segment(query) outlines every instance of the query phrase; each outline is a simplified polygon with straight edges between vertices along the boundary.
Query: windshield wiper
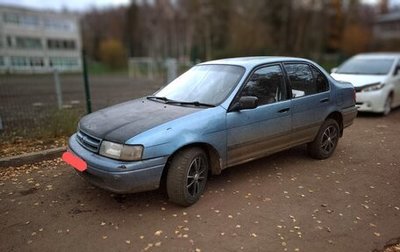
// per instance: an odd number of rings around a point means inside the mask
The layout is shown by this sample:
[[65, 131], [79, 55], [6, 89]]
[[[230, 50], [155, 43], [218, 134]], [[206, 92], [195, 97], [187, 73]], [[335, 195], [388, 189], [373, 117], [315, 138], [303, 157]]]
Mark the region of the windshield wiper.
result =
[[204, 103], [198, 101], [188, 102], [179, 102], [177, 101], [175, 102], [183, 105], [192, 105], [197, 106], [212, 107], [216, 107], [216, 106], [212, 104]]
[[153, 100], [158, 100], [163, 101], [167, 104], [171, 104], [188, 105], [198, 106], [209, 107], [215, 107], [215, 105], [211, 104], [204, 103], [197, 101], [190, 102], [182, 101], [178, 101], [170, 99], [165, 97], [152, 96], [148, 96], [145, 98]]
[[146, 98], [151, 100], [155, 99], [153, 100], [160, 100], [166, 102], [171, 101], [171, 100], [165, 97], [151, 96], [147, 96]]

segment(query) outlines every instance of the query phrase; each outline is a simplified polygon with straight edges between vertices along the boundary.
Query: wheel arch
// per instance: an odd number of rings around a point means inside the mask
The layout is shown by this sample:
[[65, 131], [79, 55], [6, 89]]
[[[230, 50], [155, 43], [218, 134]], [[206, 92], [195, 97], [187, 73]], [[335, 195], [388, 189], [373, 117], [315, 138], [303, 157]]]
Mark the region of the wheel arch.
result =
[[331, 113], [326, 117], [325, 121], [326, 120], [329, 119], [333, 119], [338, 123], [340, 131], [340, 137], [344, 136], [343, 135], [343, 128], [344, 130], [343, 121], [343, 116], [340, 112], [336, 111], [335, 111]]
[[196, 143], [192, 143], [182, 146], [173, 152], [169, 157], [163, 170], [161, 181], [161, 185], [165, 183], [169, 168], [171, 162], [175, 155], [181, 151], [188, 148], [194, 147], [198, 147], [204, 150], [207, 155], [209, 159], [210, 171], [212, 175], [217, 175], [221, 173], [222, 169], [222, 161], [220, 155], [216, 149], [210, 144], [202, 142], [194, 142]]

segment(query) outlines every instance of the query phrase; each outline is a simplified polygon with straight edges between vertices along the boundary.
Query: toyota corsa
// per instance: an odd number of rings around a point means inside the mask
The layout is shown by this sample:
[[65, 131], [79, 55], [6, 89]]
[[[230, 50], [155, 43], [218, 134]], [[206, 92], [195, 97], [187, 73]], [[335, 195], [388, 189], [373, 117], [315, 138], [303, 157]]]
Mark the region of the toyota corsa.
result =
[[184, 206], [189, 206], [197, 201], [205, 189], [208, 175], [219, 174], [226, 168], [243, 163], [302, 144], [307, 144], [310, 156], [317, 159], [324, 159], [332, 156], [345, 127], [351, 125], [357, 113], [355, 105], [355, 92], [351, 83], [337, 82], [318, 65], [306, 59], [278, 57], [252, 57], [219, 60], [198, 64], [153, 95], [116, 105], [85, 116], [80, 120], [77, 133], [70, 138], [68, 151], [63, 154], [63, 159], [74, 167], [81, 176], [94, 185], [116, 193], [129, 193], [156, 189], [165, 184], [168, 196], [171, 201]]

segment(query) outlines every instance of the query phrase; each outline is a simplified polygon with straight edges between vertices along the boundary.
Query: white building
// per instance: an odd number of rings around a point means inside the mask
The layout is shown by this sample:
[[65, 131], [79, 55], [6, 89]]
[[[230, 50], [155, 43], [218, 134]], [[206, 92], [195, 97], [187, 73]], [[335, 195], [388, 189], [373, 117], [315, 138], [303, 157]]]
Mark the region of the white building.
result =
[[34, 10], [24, 8], [0, 5], [0, 72], [7, 72], [11, 73], [22, 72], [32, 73], [53, 71], [55, 68], [61, 71], [81, 71], [81, 41], [78, 16], [71, 14]]

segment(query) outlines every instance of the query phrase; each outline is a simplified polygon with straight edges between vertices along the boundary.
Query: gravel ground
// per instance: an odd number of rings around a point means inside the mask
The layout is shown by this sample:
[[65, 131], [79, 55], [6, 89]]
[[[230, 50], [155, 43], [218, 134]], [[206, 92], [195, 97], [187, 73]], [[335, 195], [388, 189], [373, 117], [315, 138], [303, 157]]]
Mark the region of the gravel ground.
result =
[[304, 145], [266, 158], [225, 170], [221, 175], [212, 177], [204, 195], [198, 203], [188, 208], [182, 208], [168, 202], [161, 190], [129, 195], [115, 195], [92, 186], [79, 178], [72, 169], [58, 159], [27, 166], [4, 168], [0, 172], [0, 251], [305, 251], [384, 251], [399, 251], [400, 235], [400, 126], [400, 110], [398, 109], [388, 117], [361, 115], [350, 128], [346, 129], [335, 153], [329, 160], [320, 161], [308, 158]]

